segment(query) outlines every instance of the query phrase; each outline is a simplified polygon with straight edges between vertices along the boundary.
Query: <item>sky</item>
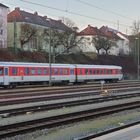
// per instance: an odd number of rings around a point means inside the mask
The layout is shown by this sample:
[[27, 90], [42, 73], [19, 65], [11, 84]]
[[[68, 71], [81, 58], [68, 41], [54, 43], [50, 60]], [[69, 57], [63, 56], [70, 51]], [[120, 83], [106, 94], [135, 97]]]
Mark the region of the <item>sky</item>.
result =
[[37, 11], [39, 15], [46, 16], [57, 20], [61, 17], [66, 17], [73, 21], [79, 29], [79, 31], [83, 30], [85, 28], [89, 25], [99, 28], [103, 26], [107, 26], [120, 31], [127, 34], [131, 34], [132, 30], [132, 26], [134, 21], [138, 21], [140, 18], [140, 7], [139, 9], [140, 4], [140, 0], [35, 0], [0, 0], [1, 3], [9, 7], [10, 11], [14, 10], [16, 6], [21, 8], [19, 9], [29, 12], [33, 13]]

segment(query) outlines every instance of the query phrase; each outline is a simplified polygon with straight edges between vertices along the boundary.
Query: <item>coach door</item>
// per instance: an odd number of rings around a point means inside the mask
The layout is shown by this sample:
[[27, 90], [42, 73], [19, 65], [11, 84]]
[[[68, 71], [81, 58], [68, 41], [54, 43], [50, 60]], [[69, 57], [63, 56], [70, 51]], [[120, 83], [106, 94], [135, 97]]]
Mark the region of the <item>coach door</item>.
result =
[[9, 85], [9, 80], [8, 71], [8, 67], [5, 67], [4, 70], [4, 85]]
[[3, 82], [4, 77], [3, 74], [4, 68], [2, 67], [0, 67], [0, 84], [4, 83]]

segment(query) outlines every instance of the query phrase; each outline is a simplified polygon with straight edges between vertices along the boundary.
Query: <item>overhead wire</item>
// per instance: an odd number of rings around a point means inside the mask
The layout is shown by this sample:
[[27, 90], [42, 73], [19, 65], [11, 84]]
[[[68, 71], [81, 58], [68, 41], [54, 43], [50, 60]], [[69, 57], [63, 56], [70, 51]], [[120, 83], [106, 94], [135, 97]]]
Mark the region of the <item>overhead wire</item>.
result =
[[97, 6], [93, 4], [91, 4], [82, 0], [74, 0], [88, 6], [92, 7], [97, 9], [111, 14], [116, 15], [120, 17], [121, 17], [131, 20], [136, 20], [132, 18], [121, 14], [107, 9], [100, 7]]
[[[43, 4], [33, 2], [25, 0], [20, 0], [20, 1], [31, 4], [46, 8], [58, 11], [67, 13], [75, 15], [86, 18], [90, 19], [94, 19], [95, 20], [109, 23], [114, 24], [118, 25], [117, 24], [116, 22], [104, 19], [93, 17], [82, 14], [77, 13], [69, 10], [68, 9], [64, 10], [59, 8], [54, 7], [45, 5]], [[124, 27], [128, 26], [126, 27], [131, 27], [131, 26], [123, 24], [119, 24], [122, 26], [126, 26]]]

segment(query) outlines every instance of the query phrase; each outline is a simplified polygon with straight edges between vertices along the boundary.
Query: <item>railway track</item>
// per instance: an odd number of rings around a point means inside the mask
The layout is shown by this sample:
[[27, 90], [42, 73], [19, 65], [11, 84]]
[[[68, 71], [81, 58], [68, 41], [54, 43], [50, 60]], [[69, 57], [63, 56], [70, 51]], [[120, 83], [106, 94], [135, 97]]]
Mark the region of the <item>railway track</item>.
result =
[[129, 98], [140, 97], [140, 93], [132, 93], [132, 94], [116, 95], [112, 96], [100, 97], [91, 97], [87, 99], [79, 99], [70, 101], [66, 101], [60, 102], [59, 101], [56, 103], [46, 104], [40, 105], [36, 105], [24, 107], [20, 107], [16, 108], [15, 107], [10, 109], [0, 109], [0, 117], [6, 118], [5, 117], [15, 116], [23, 114], [26, 114], [27, 112], [31, 112], [33, 113], [41, 111], [46, 111], [54, 109], [57, 109], [65, 107], [70, 107], [84, 105], [99, 103], [105, 102], [108, 101], [118, 100], [125, 99]]
[[37, 119], [28, 121], [11, 124], [2, 126], [0, 126], [0, 138], [10, 137], [16, 135], [23, 134], [25, 133], [34, 131], [39, 129], [48, 128], [48, 129], [51, 128], [55, 127], [69, 124], [75, 122], [80, 122], [78, 121], [93, 119], [101, 116], [105, 116], [111, 114], [122, 111], [127, 110], [138, 108], [140, 107], [140, 101], [134, 102], [132, 102], [115, 105], [104, 107], [93, 109], [85, 110], [77, 112], [68, 113], [54, 116], [42, 118]]
[[[58, 109], [68, 107], [76, 107], [76, 106], [92, 104], [105, 102], [109, 101], [126, 99], [140, 96], [140, 82], [132, 82], [128, 83], [121, 83], [105, 84], [103, 89], [107, 89], [112, 93], [116, 93], [111, 96], [100, 96], [99, 94], [101, 90], [101, 85], [97, 84], [75, 86], [57, 87], [53, 87], [54, 89], [43, 87], [42, 89], [38, 88], [33, 88], [35, 89], [30, 88], [25, 89], [25, 94], [23, 89], [11, 89], [11, 91], [7, 90], [0, 90], [0, 117], [5, 120], [8, 117], [15, 117], [19, 115], [25, 114], [29, 112], [34, 113], [34, 114], [40, 111], [45, 111], [54, 109]], [[90, 109], [83, 111], [76, 112], [58, 115], [57, 113], [51, 117], [45, 117], [32, 120], [27, 120], [23, 122], [12, 124], [6, 125], [0, 126], [0, 139], [3, 138], [14, 136], [18, 134], [24, 134], [28, 132], [32, 132], [39, 129], [48, 128], [52, 128], [57, 126], [66, 125], [70, 123], [76, 122], [84, 120], [93, 119], [97, 117], [104, 116], [121, 111], [126, 110], [132, 109], [140, 107], [140, 102], [137, 100], [135, 103], [134, 100], [129, 100], [133, 103], [126, 103], [118, 105], [114, 105], [106, 107], [102, 107], [94, 109]], [[24, 106], [12, 108], [8, 109], [8, 105], [32, 103], [34, 102], [35, 104]], [[45, 102], [41, 105], [37, 104], [37, 102]], [[49, 104], [48, 101], [52, 101]], [[121, 93], [125, 91], [126, 93]], [[127, 92], [129, 91], [129, 95]]]
[[[5, 97], [4, 100], [1, 96], [0, 103], [1, 106], [8, 105], [16, 104], [27, 103], [35, 102], [46, 101], [54, 100], [63, 99], [72, 98], [81, 97], [92, 96], [99, 95], [100, 91], [101, 90], [90, 90], [88, 91], [82, 91], [71, 93], [70, 92], [59, 94], [61, 93], [57, 94], [56, 93], [54, 94], [47, 94], [43, 95], [45, 94], [42, 95], [38, 94], [38, 96], [31, 96], [15, 98], [11, 98]], [[133, 91], [137, 91], [137, 93], [139, 93], [140, 87], [138, 86], [139, 87], [135, 86], [137, 87], [125, 88], [120, 88], [109, 90], [110, 92], [114, 92], [114, 90], [116, 94], [121, 94], [121, 92]]]
[[[18, 98], [22, 97], [37, 96], [52, 95], [60, 94], [60, 97], [62, 93], [66, 94], [70, 94], [69, 93], [80, 91], [78, 92], [83, 91], [81, 92], [86, 91], [98, 91], [98, 93], [101, 89], [101, 87], [95, 87], [90, 85], [89, 87], [89, 84], [87, 88], [87, 86], [83, 87], [85, 86], [81, 87], [81, 86], [76, 88], [76, 87], [72, 89], [67, 88], [65, 89], [48, 89], [50, 90], [42, 89], [40, 91], [40, 89], [36, 91], [34, 90], [30, 90], [26, 91], [26, 93], [20, 91], [16, 93], [12, 93], [11, 95], [11, 93], [5, 94], [5, 91], [3, 94], [1, 91], [0, 95], [0, 99]], [[122, 88], [122, 92], [124, 88], [124, 92], [128, 87], [132, 87], [128, 89], [131, 90], [133, 90], [135, 88], [137, 90], [139, 89], [140, 85], [140, 83], [134, 83], [136, 84], [132, 84], [118, 85], [108, 85], [108, 84], [104, 86], [104, 89], [110, 90], [114, 90], [117, 91], [117, 90]]]
[[[27, 94], [27, 95], [31, 93], [35, 94], [35, 93], [39, 94], [39, 92], [44, 92], [48, 94], [50, 93], [50, 94], [54, 92], [59, 92], [57, 93], [62, 92], [60, 93], [65, 92], [70, 92], [77, 91], [81, 89], [82, 90], [86, 90], [91, 88], [92, 89], [99, 89], [101, 88], [101, 84], [87, 84], [89, 85], [85, 84], [87, 85], [76, 85], [72, 86], [56, 87], [45, 87], [37, 88], [39, 87], [35, 88], [37, 87], [32, 88], [20, 89], [0, 90], [0, 97], [5, 96], [9, 96], [9, 97], [13, 95], [15, 96], [13, 97], [18, 96], [22, 96]], [[109, 83], [104, 84], [104, 87], [107, 88], [112, 88], [125, 87], [134, 86], [132, 87], [136, 86], [140, 86], [140, 82], [124, 83], [120, 83], [121, 82], [117, 83], [111, 83], [107, 84]]]

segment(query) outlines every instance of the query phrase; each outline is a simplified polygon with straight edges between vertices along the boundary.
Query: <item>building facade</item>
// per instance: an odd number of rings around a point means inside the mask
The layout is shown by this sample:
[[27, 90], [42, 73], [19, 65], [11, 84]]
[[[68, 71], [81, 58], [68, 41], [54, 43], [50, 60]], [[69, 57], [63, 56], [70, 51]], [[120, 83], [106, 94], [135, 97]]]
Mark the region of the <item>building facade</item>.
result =
[[[12, 47], [21, 49], [26, 50], [35, 51], [39, 50], [49, 52], [50, 46], [49, 44], [54, 37], [54, 33], [55, 31], [62, 32], [68, 31], [71, 29], [68, 27], [59, 20], [55, 20], [47, 17], [48, 16], [40, 16], [37, 12], [31, 13], [22, 10], [18, 7], [16, 7], [15, 10], [14, 10], [8, 14], [8, 47]], [[61, 46], [61, 48], [59, 44], [59, 47], [56, 47], [56, 51], [62, 51], [64, 50], [64, 46]], [[51, 35], [51, 39], [50, 41], [50, 37]]]
[[0, 48], [7, 48], [7, 16], [9, 8], [6, 6], [0, 3]]
[[[89, 27], [87, 27], [80, 32], [79, 32], [77, 36], [77, 40], [80, 40], [78, 46], [82, 52], [94, 52], [100, 54], [106, 54], [106, 53], [110, 55], [119, 55], [124, 54], [126, 55], [130, 54], [131, 51], [129, 45], [129, 40], [126, 35], [125, 35], [118, 31], [113, 29], [106, 26], [103, 26], [99, 29], [90, 25], [87, 26]], [[105, 41], [99, 44], [95, 44], [99, 42], [99, 40], [103, 41]], [[107, 46], [103, 45], [108, 41], [108, 46], [106, 45]], [[109, 47], [108, 48], [108, 49], [105, 48]], [[109, 45], [110, 42], [110, 47]]]

